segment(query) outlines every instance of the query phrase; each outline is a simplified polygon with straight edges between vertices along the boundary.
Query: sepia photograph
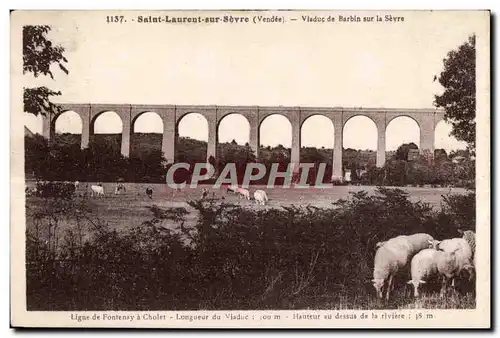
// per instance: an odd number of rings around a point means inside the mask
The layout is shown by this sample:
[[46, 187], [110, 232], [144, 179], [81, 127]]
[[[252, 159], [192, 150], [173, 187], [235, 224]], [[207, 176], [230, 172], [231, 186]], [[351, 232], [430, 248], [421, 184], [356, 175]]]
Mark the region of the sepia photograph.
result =
[[415, 10], [411, 11], [187, 10], [128, 11], [122, 10], [55, 11], [14, 10], [10, 13], [11, 133], [11, 326], [16, 327], [295, 328], [490, 328], [490, 12], [485, 10], [449, 11]]

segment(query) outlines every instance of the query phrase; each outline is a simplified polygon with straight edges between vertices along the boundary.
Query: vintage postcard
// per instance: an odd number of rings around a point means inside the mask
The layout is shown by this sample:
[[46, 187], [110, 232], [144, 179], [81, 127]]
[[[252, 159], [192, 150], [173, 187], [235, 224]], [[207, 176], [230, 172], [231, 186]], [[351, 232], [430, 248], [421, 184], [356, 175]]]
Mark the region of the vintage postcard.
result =
[[296, 10], [186, 11], [16, 11], [11, 12], [11, 323], [12, 327], [249, 328], [490, 328], [490, 11], [300, 11]]

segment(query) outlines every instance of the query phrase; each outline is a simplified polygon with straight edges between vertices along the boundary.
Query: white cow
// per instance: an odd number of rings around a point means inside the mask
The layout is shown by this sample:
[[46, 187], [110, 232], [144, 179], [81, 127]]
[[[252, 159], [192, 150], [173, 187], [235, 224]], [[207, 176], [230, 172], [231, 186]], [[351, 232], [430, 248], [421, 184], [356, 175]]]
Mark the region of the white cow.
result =
[[175, 187], [177, 188], [173, 188], [172, 191], [172, 195], [173, 197], [177, 195], [177, 193], [180, 193], [182, 191], [180, 187]]
[[79, 181], [75, 181], [74, 183], [75, 189], [78, 189], [79, 185]]
[[104, 190], [103, 186], [97, 185], [92, 185], [91, 188], [91, 196], [93, 197], [94, 195], [99, 196], [104, 196]]
[[117, 183], [115, 189], [115, 195], [120, 194], [120, 191], [126, 192], [126, 188], [125, 188], [124, 184], [120, 183]]
[[238, 186], [234, 185], [229, 185], [228, 187], [227, 185], [227, 190], [225, 190], [229, 193], [230, 192], [235, 193], [239, 192], [236, 190], [238, 190]]
[[262, 190], [256, 190], [254, 193], [254, 198], [257, 203], [261, 205], [265, 205], [265, 204], [268, 200], [268, 198], [266, 192]]
[[244, 188], [239, 188], [238, 186], [237, 191], [238, 195], [239, 193], [239, 198], [245, 197], [247, 200], [250, 200], [250, 194], [249, 190], [248, 190]]

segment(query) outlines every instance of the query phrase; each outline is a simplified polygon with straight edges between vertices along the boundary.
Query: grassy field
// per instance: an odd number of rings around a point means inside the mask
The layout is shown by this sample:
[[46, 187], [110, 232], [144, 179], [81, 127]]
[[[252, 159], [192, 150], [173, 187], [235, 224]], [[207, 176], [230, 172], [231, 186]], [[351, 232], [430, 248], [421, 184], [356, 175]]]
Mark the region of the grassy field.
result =
[[[124, 183], [126, 190], [118, 195], [114, 194], [115, 183], [103, 183], [105, 196], [100, 198], [88, 198], [89, 205], [95, 216], [105, 222], [110, 226], [119, 229], [133, 225], [139, 225], [144, 221], [151, 218], [151, 213], [148, 208], [153, 205], [165, 208], [172, 207], [184, 207], [191, 212], [187, 219], [188, 224], [195, 221], [197, 215], [193, 213], [193, 209], [185, 202], [189, 200], [201, 198], [203, 186], [192, 188], [187, 187], [178, 192], [164, 184], [156, 184]], [[231, 193], [227, 193], [224, 188], [216, 189], [211, 186], [205, 186], [218, 198], [224, 198], [224, 202], [230, 202], [253, 208], [275, 208], [283, 205], [287, 205], [327, 207], [339, 199], [348, 197], [350, 193], [358, 192], [363, 190], [373, 193], [377, 187], [371, 186], [336, 186], [325, 189], [314, 188], [300, 189], [282, 188], [278, 187], [269, 189], [265, 186], [250, 186], [251, 196], [255, 190], [262, 189], [266, 191], [269, 199], [268, 203], [264, 206], [257, 205], [253, 200], [249, 201], [238, 197]], [[463, 188], [429, 188], [405, 187], [401, 189], [408, 192], [412, 201], [422, 201], [430, 204], [435, 208], [440, 208], [442, 196], [451, 193], [465, 193]], [[82, 197], [86, 192], [90, 193], [90, 183], [81, 183], [76, 194]], [[151, 200], [145, 193], [145, 189], [150, 186], [155, 190]], [[32, 203], [36, 205], [40, 198], [31, 197], [27, 200], [28, 204]], [[28, 182], [26, 186], [33, 187], [35, 182]]]
[[[126, 192], [119, 195], [114, 194], [115, 183], [103, 183], [106, 196], [99, 198], [86, 198], [89, 207], [93, 216], [115, 229], [125, 229], [136, 226], [152, 218], [152, 214], [149, 209], [153, 204], [163, 208], [174, 207], [184, 207], [190, 212], [186, 219], [188, 223], [194, 224], [198, 215], [185, 201], [201, 198], [202, 186], [195, 189], [187, 188], [180, 191], [175, 191], [163, 184], [132, 184], [126, 183]], [[309, 293], [296, 299], [293, 304], [283, 304], [283, 308], [314, 309], [359, 309], [438, 308], [475, 308], [475, 296], [469, 292], [458, 294], [451, 294], [444, 298], [440, 298], [438, 292], [428, 290], [424, 291], [430, 285], [425, 286], [422, 297], [416, 300], [412, 296], [412, 288], [401, 280], [396, 290], [393, 297], [389, 303], [376, 299], [373, 293], [359, 292], [353, 292], [342, 285], [337, 292], [331, 294], [317, 293]], [[327, 207], [339, 199], [348, 197], [352, 193], [364, 190], [374, 194], [376, 187], [369, 186], [337, 186], [327, 189], [288, 189], [280, 188], [268, 189], [262, 186], [254, 186], [250, 187], [251, 194], [257, 189], [263, 189], [268, 193], [269, 201], [266, 206], [256, 205], [254, 201], [243, 200], [223, 189], [213, 189], [207, 186], [211, 193], [227, 202], [237, 203], [250, 208], [269, 208], [287, 205], [312, 205], [320, 207]], [[452, 188], [422, 188], [406, 187], [402, 189], [408, 192], [412, 201], [420, 201], [429, 203], [435, 208], [440, 208], [442, 196], [451, 193], [465, 193], [464, 189]], [[34, 224], [30, 220], [30, 213], [45, 206], [44, 199], [37, 197], [28, 197], [26, 201], [28, 209], [28, 224]], [[81, 183], [76, 193], [78, 201], [84, 199], [83, 195], [91, 190], [86, 183]], [[149, 185], [154, 188], [153, 199], [149, 198], [144, 192]], [[73, 221], [61, 220], [61, 230], [71, 226]], [[168, 224], [165, 220], [164, 226], [173, 227], [178, 225], [172, 223]], [[371, 291], [371, 286], [367, 279], [367, 288]], [[28, 186], [33, 187], [35, 182], [29, 182]]]

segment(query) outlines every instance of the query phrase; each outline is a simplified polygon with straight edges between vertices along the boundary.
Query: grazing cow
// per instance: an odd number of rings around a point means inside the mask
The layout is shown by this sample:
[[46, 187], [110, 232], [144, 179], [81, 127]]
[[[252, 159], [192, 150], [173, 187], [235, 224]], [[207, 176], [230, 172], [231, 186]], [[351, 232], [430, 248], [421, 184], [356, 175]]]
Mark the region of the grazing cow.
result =
[[179, 187], [175, 187], [177, 188], [173, 188], [172, 191], [172, 195], [173, 197], [177, 195], [178, 192], [181, 192], [181, 188]]
[[205, 199], [209, 194], [209, 192], [207, 188], [203, 188], [202, 193], [202, 197], [200, 198]]
[[79, 181], [78, 180], [74, 182], [75, 189], [78, 189], [79, 185]]
[[115, 188], [115, 195], [120, 193], [120, 191], [126, 192], [126, 190], [125, 186], [121, 183], [117, 183], [116, 187]]
[[237, 190], [240, 199], [243, 197], [247, 199], [248, 200], [250, 200], [250, 194], [248, 190], [244, 188], [239, 188], [238, 186]]
[[265, 204], [268, 200], [268, 198], [266, 192], [262, 190], [256, 190], [254, 193], [254, 198], [257, 203], [261, 205], [265, 205]]
[[99, 196], [104, 196], [104, 190], [101, 183], [101, 185], [91, 185], [91, 196], [93, 197], [94, 195]]
[[226, 187], [228, 188], [227, 189], [226, 192], [228, 193], [230, 192], [234, 194], [238, 192], [237, 189], [238, 191], [238, 186], [234, 185], [230, 185]]
[[146, 193], [149, 198], [152, 199], [153, 192], [153, 188], [152, 187], [148, 187], [146, 190]]

